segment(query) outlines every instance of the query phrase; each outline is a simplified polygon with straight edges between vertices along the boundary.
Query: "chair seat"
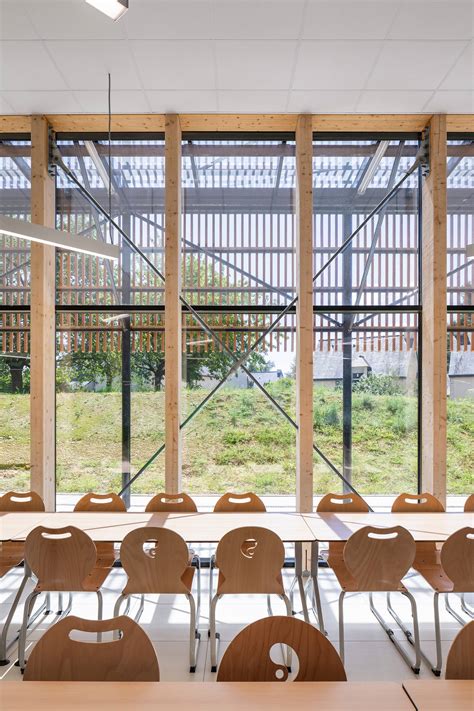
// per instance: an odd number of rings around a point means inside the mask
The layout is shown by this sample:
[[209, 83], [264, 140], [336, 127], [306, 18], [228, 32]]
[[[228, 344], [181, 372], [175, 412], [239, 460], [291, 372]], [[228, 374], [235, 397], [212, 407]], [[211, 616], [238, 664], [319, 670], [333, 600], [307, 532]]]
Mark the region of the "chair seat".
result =
[[422, 576], [435, 591], [440, 592], [452, 592], [454, 588], [453, 583], [444, 571], [441, 565], [435, 565], [427, 563], [415, 562], [413, 566], [416, 571]]
[[281, 573], [279, 573], [276, 579], [277, 584], [281, 586], [281, 590], [255, 590], [245, 589], [245, 580], [243, 583], [242, 589], [226, 590], [222, 593], [221, 588], [225, 582], [225, 577], [219, 569], [218, 584], [216, 594], [237, 594], [241, 593], [250, 594], [260, 594], [258, 593], [267, 594], [286, 594], [283, 585], [283, 581]]
[[[372, 592], [360, 587], [357, 582], [351, 574], [346, 565], [342, 556], [343, 555], [330, 555], [328, 559], [328, 565], [333, 570], [342, 589], [346, 592]], [[406, 589], [401, 583], [394, 591], [404, 592]]]
[[35, 592], [52, 592], [56, 591], [71, 592], [97, 592], [102, 586], [110, 572], [110, 568], [104, 567], [95, 567], [87, 577], [79, 590], [69, 590], [62, 588], [58, 590], [57, 588], [47, 586], [43, 586], [39, 582], [35, 588]]

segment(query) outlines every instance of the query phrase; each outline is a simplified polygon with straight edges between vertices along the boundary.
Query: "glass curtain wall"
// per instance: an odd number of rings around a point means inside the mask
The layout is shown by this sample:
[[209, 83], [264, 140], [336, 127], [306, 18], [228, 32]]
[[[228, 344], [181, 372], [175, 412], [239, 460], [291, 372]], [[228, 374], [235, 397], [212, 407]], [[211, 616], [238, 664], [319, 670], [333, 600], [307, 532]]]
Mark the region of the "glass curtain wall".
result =
[[[0, 491], [11, 489], [28, 490], [30, 478], [30, 406], [29, 383], [30, 347], [29, 338], [30, 270], [30, 251], [28, 242], [1, 234], [0, 239]], [[29, 139], [22, 140], [6, 138], [0, 141], [0, 214], [18, 219], [30, 221], [31, 217], [30, 195], [31, 191], [31, 145]]]
[[[355, 489], [362, 494], [392, 494], [403, 490], [416, 491], [418, 472], [418, 409], [419, 215], [418, 170], [412, 173], [385, 206], [369, 219], [371, 213], [414, 163], [418, 145], [417, 136], [348, 137], [342, 140], [316, 135], [313, 144], [314, 228], [314, 448], [314, 494]], [[358, 229], [358, 233], [341, 249], [345, 242]]]
[[[143, 140], [114, 138], [110, 146], [102, 137], [80, 138], [65, 137], [57, 143], [71, 176], [58, 168], [57, 183], [57, 226], [65, 231], [120, 245], [120, 259], [118, 263], [87, 255], [59, 253], [57, 265], [57, 487], [59, 493], [81, 493], [85, 491], [118, 491], [151, 459], [148, 469], [133, 485], [132, 492], [151, 494], [164, 487], [164, 459], [156, 454], [164, 441], [164, 285], [162, 276], [164, 272], [164, 142], [162, 136]], [[80, 189], [78, 183], [86, 189], [103, 209], [110, 213], [120, 229], [110, 226], [100, 209], [93, 206]]]
[[472, 455], [474, 436], [474, 135], [449, 139], [447, 149], [447, 287], [448, 310], [447, 339], [448, 353], [447, 454], [448, 494], [468, 494], [472, 493], [473, 472]]
[[[184, 136], [182, 164], [183, 208], [183, 295], [186, 301], [183, 330], [183, 382], [186, 391], [183, 400], [183, 488], [194, 493], [221, 493], [227, 490], [242, 491], [252, 490], [259, 494], [295, 494], [295, 482], [295, 316], [293, 307], [284, 317], [281, 313], [295, 297], [295, 226], [294, 215], [295, 153], [293, 136], [218, 136], [208, 135]], [[267, 333], [279, 316], [279, 323]]]

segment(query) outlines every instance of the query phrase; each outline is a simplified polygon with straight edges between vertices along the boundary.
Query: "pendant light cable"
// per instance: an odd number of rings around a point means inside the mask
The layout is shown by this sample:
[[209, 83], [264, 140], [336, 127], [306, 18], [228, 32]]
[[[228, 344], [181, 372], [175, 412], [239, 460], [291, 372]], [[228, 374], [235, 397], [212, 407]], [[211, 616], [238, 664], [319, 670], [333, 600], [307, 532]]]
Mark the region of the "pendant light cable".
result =
[[[111, 75], [112, 74], [108, 73], [108, 178], [109, 176], [108, 185], [108, 211], [110, 216], [112, 216], [112, 169], [111, 146], [111, 124], [112, 120], [111, 111]], [[113, 242], [112, 235], [111, 225], [109, 223], [109, 228], [110, 232], [111, 242]]]

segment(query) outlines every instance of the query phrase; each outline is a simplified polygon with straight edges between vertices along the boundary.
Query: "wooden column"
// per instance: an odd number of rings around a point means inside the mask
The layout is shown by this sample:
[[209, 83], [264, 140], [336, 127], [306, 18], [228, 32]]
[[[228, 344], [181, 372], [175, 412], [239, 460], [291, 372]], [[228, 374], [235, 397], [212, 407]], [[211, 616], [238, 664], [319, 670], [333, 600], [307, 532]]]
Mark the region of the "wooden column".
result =
[[446, 145], [446, 115], [434, 115], [429, 123], [430, 133], [430, 175], [423, 180], [422, 193], [422, 303], [423, 307], [422, 324], [422, 421], [421, 425], [422, 447], [422, 489], [431, 493], [445, 503], [446, 499], [446, 442], [447, 398], [447, 276], [446, 257], [447, 243], [446, 230], [447, 210], [446, 187], [447, 180], [446, 167], [447, 150]]
[[165, 485], [167, 493], [175, 493], [181, 491], [181, 433], [180, 429], [181, 415], [182, 347], [182, 316], [180, 299], [181, 289], [181, 131], [178, 115], [167, 115], [165, 123], [165, 296], [165, 471]]
[[[47, 511], [53, 511], [55, 507], [55, 248], [31, 242], [31, 337], [30, 384], [31, 470], [31, 488], [43, 497]], [[32, 222], [50, 227], [55, 227], [55, 181], [48, 173], [48, 124], [43, 116], [32, 116], [31, 121], [31, 210]]]
[[298, 117], [296, 132], [296, 272], [298, 300], [297, 304], [296, 375], [296, 412], [298, 428], [297, 437], [297, 459], [296, 506], [298, 511], [309, 512], [313, 507], [313, 281], [313, 236], [312, 221], [313, 203], [312, 172], [312, 116], [302, 115]]

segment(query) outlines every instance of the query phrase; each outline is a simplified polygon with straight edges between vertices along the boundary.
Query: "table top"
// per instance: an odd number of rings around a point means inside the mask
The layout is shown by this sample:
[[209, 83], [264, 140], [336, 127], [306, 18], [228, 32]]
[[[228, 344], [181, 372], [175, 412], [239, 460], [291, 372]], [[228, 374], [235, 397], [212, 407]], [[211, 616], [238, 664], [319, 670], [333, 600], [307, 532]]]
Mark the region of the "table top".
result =
[[0, 516], [0, 540], [24, 540], [30, 531], [39, 525], [57, 529], [71, 524], [84, 531], [96, 542], [105, 541], [121, 542], [127, 533], [137, 528], [147, 526], [164, 527], [175, 531], [189, 542], [217, 542], [228, 532], [238, 527], [247, 526], [258, 526], [272, 529], [284, 542], [309, 542], [315, 539], [302, 515], [297, 513], [126, 513], [71, 512], [39, 513], [25, 512], [21, 513], [6, 513]]
[[443, 541], [456, 531], [467, 526], [474, 526], [474, 513], [367, 513], [348, 513], [344, 514], [322, 513], [315, 513], [303, 514], [305, 520], [317, 541], [346, 541], [352, 533], [367, 525], [384, 527], [401, 526], [409, 530], [416, 541]]
[[244, 682], [22, 682], [3, 682], [0, 686], [0, 697], [4, 711], [23, 711], [31, 707], [38, 711], [90, 711], [91, 706], [106, 711], [136, 711], [136, 709], [175, 708], [179, 705], [188, 704], [194, 709], [212, 709], [218, 706], [226, 710], [243, 709], [247, 711], [304, 708], [323, 709], [327, 711], [340, 711], [344, 709], [355, 711], [413, 711], [413, 707], [401, 685], [390, 682]]
[[447, 711], [451, 709], [458, 711], [472, 711], [474, 708], [474, 681], [446, 680], [433, 680], [427, 681], [421, 680], [403, 681], [403, 686], [418, 711]]
[[150, 513], [56, 512], [52, 513], [38, 512], [28, 512], [18, 513], [11, 512], [0, 514], [0, 540], [24, 540], [30, 531], [40, 525], [52, 528], [60, 528], [71, 524], [85, 531], [95, 542], [108, 541], [121, 542], [127, 533], [139, 527], [149, 526], [164, 527], [175, 531], [189, 542], [218, 542], [229, 530], [244, 526], [261, 526], [272, 530], [285, 542], [346, 541], [353, 532], [367, 525], [386, 527], [400, 525], [409, 530], [417, 541], [444, 541], [448, 536], [461, 528], [474, 525], [474, 513], [445, 513], [397, 514], [389, 513], [305, 514], [281, 512], [253, 513]]

